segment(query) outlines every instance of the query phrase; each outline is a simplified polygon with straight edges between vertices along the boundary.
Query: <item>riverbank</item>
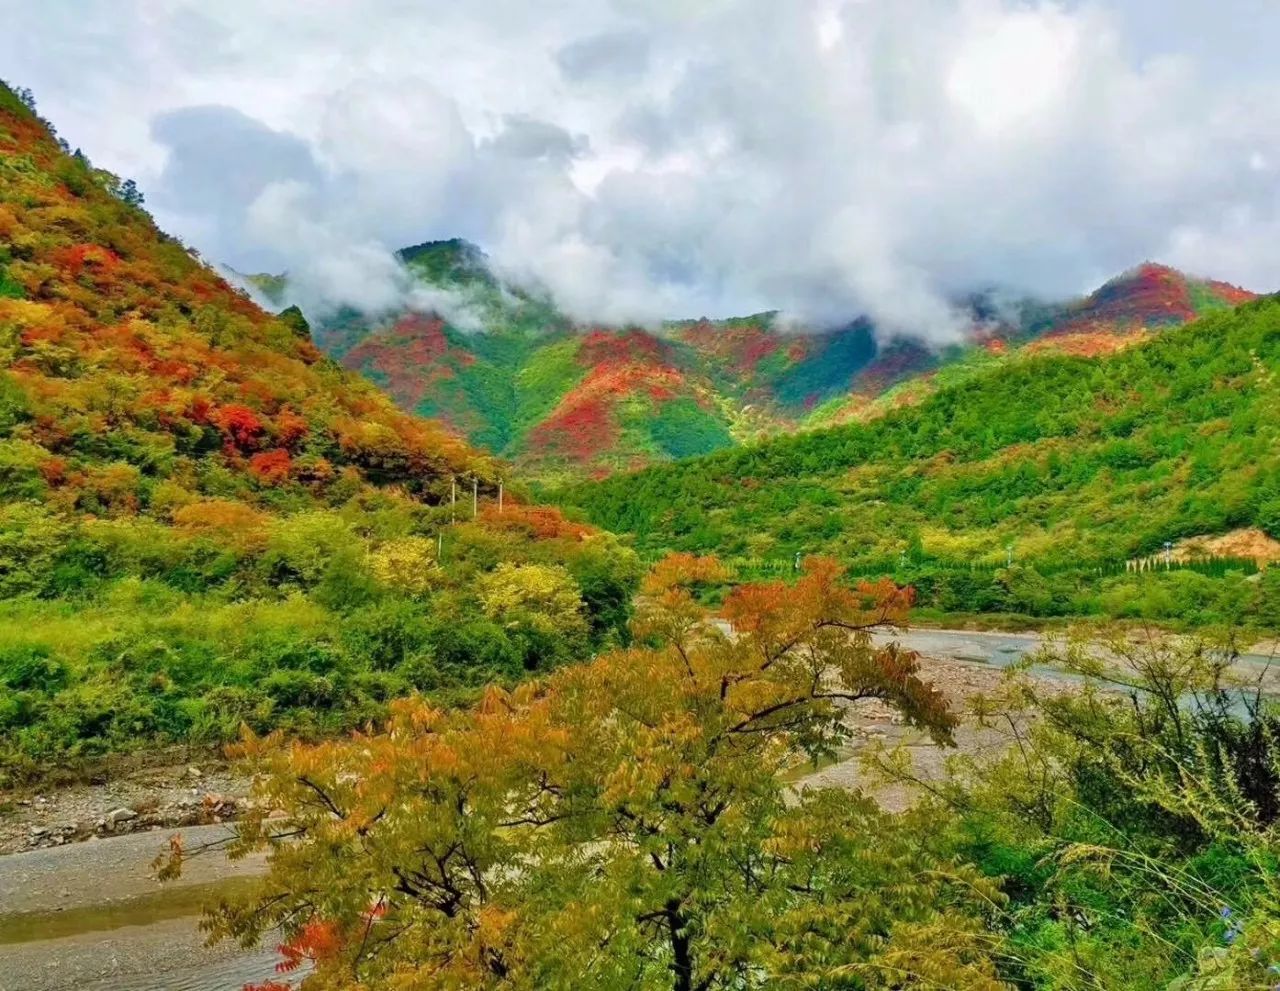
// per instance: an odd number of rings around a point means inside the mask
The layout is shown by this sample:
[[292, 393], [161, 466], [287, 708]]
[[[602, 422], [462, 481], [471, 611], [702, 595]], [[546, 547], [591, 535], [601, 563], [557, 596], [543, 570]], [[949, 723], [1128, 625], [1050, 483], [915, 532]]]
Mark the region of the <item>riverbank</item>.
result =
[[[217, 853], [189, 860], [179, 881], [160, 885], [149, 866], [175, 829], [154, 829], [0, 856], [0, 991], [226, 991], [270, 977], [276, 959], [271, 947], [246, 951], [229, 944], [205, 948], [198, 924], [202, 906], [264, 869], [261, 856], [234, 863]], [[845, 788], [863, 785], [859, 756], [870, 744], [906, 744], [926, 775], [944, 773], [945, 752], [902, 723], [901, 716], [878, 702], [864, 700], [849, 709], [850, 744], [836, 762], [815, 772], [797, 768], [795, 784]], [[999, 663], [932, 655], [923, 659], [924, 674], [944, 692], [958, 712], [975, 695], [996, 690], [1002, 677]], [[21, 807], [24, 814], [55, 818], [59, 810], [104, 806], [134, 793], [125, 789], [164, 794], [165, 777], [155, 768], [151, 780], [78, 787], [72, 795], [52, 794], [44, 804]], [[956, 739], [962, 750], [976, 752], [999, 742], [966, 719]], [[188, 827], [180, 830], [188, 847], [230, 836], [230, 824]], [[885, 806], [898, 809], [911, 800], [908, 788], [871, 789]], [[238, 784], [224, 767], [199, 776], [233, 790]], [[179, 776], [178, 790], [196, 791], [182, 769], [169, 769]], [[958, 650], [971, 653], [975, 647], [964, 639]]]
[[[0, 798], [0, 855], [31, 849], [59, 846], [87, 839], [234, 821], [246, 802], [249, 784], [224, 761], [207, 752], [199, 762], [158, 760], [152, 764], [135, 764], [98, 778]], [[923, 623], [906, 632], [880, 638], [898, 641], [933, 662], [950, 660], [980, 664], [999, 669], [1036, 652], [1047, 637], [1064, 631], [1056, 630], [946, 628]], [[1271, 688], [1280, 692], [1280, 655], [1274, 640], [1256, 644], [1242, 659], [1241, 670], [1253, 673], [1273, 665], [1276, 670], [1267, 677]]]
[[249, 784], [228, 765], [220, 760], [194, 764], [159, 763], [153, 766], [140, 766], [109, 778], [42, 789], [10, 796], [0, 807], [0, 855], [27, 850], [62, 846], [96, 837], [100, 839], [164, 829], [214, 825], [233, 820], [243, 808]]

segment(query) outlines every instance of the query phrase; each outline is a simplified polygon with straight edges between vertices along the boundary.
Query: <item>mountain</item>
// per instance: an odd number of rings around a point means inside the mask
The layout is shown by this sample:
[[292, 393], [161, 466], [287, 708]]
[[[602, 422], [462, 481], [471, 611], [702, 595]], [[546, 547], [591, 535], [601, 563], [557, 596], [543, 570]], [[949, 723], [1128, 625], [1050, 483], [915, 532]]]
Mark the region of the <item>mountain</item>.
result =
[[1095, 357], [1123, 349], [1154, 333], [1257, 298], [1255, 294], [1223, 282], [1194, 278], [1169, 267], [1148, 262], [1113, 279], [1083, 299], [1052, 304], [1025, 299], [994, 307], [988, 298], [977, 296], [971, 302], [978, 319], [969, 344], [934, 353], [910, 342], [898, 342], [887, 348], [884, 357], [856, 379], [848, 395], [837, 396], [812, 413], [805, 425], [820, 426], [873, 418], [894, 407], [916, 403], [942, 386], [957, 383], [1005, 361], [1021, 349]]
[[220, 278], [177, 241], [162, 234], [144, 211], [113, 196], [110, 180], [83, 157], [65, 155], [39, 121], [10, 98], [3, 117], [0, 199], [0, 278], [6, 288], [0, 306], [5, 345], [0, 380], [10, 447], [7, 494], [24, 491], [64, 506], [108, 516], [148, 509], [162, 484], [182, 485], [193, 498], [214, 494], [257, 501], [269, 487], [297, 485], [320, 497], [346, 472], [364, 482], [397, 484], [438, 500], [443, 479], [455, 474], [477, 475], [492, 486], [498, 474], [493, 462], [438, 425], [402, 413], [366, 382], [335, 368], [297, 325], [270, 317]]
[[635, 556], [609, 537], [546, 508], [520, 504], [508, 485], [504, 505], [495, 505], [500, 465], [444, 427], [401, 411], [373, 385], [324, 356], [296, 309], [276, 317], [262, 310], [154, 224], [133, 189], [61, 145], [27, 100], [0, 85], [0, 785], [90, 757], [151, 749], [168, 743], [215, 744], [234, 737], [245, 724], [260, 732], [285, 726], [305, 735], [359, 725], [385, 712], [389, 700], [419, 689], [445, 698], [578, 656], [621, 636], [636, 575]]
[[[969, 340], [936, 350], [909, 338], [880, 341], [871, 322], [860, 319], [830, 330], [785, 328], [772, 313], [727, 320], [670, 321], [659, 328], [576, 326], [545, 297], [504, 283], [492, 273], [478, 248], [457, 239], [416, 245], [399, 253], [419, 288], [447, 294], [454, 313], [441, 307], [368, 315], [345, 309], [317, 323], [317, 342], [346, 366], [360, 371], [387, 390], [404, 409], [439, 418], [473, 443], [514, 461], [525, 475], [550, 480], [592, 477], [731, 447], [760, 437], [877, 416], [895, 406], [917, 402], [940, 385], [997, 364], [1023, 347], [1095, 355], [1121, 348], [1156, 330], [1253, 298], [1252, 294], [1223, 283], [1196, 280], [1162, 266], [1144, 264], [1081, 300], [1052, 304], [1026, 299], [1006, 301], [992, 291], [962, 301], [972, 320]], [[263, 275], [254, 279], [281, 306], [287, 297], [287, 281]]]
[[[746, 568], [789, 568], [795, 554], [834, 554], [863, 576], [889, 574], [916, 587], [925, 605], [946, 612], [1006, 611], [1041, 616], [1091, 614], [1148, 617], [1166, 622], [1227, 621], [1267, 599], [1271, 627], [1280, 626], [1280, 567], [1259, 584], [1251, 574], [1280, 549], [1280, 299], [1270, 297], [1219, 311], [1097, 358], [1031, 347], [942, 386], [921, 401], [869, 421], [812, 431], [565, 489], [557, 497], [613, 531], [633, 534], [642, 553], [655, 556], [667, 550], [719, 553]], [[1125, 319], [1181, 321], [1187, 312], [1165, 304], [1167, 287], [1181, 285], [1161, 270], [1145, 268], [1068, 311], [1075, 320], [1054, 327], [1096, 327], [1123, 300]], [[1151, 304], [1134, 316], [1126, 284], [1161, 289], [1139, 297]], [[1224, 559], [1232, 547], [1248, 547], [1248, 559]], [[1166, 555], [1189, 566], [1166, 571]], [[1216, 560], [1196, 564], [1185, 558], [1212, 555]]]
[[1179, 325], [1210, 313], [1256, 299], [1255, 294], [1223, 282], [1191, 278], [1169, 267], [1148, 262], [1106, 284], [1083, 300], [1055, 308], [1043, 316], [1026, 321], [1028, 334], [1049, 339], [1063, 339], [1075, 335], [1102, 332], [1114, 333], [1137, 329]]

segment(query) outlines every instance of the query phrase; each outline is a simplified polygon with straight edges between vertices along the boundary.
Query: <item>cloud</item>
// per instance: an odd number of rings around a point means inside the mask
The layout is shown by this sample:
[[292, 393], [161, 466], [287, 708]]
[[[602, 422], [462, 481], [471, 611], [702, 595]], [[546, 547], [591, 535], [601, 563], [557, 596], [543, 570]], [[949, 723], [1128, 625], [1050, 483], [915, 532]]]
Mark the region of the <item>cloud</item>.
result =
[[290, 268], [285, 303], [298, 303], [308, 314], [325, 315], [347, 305], [374, 316], [405, 310], [438, 313], [461, 330], [482, 330], [484, 319], [480, 305], [465, 292], [419, 286], [395, 255], [383, 243], [336, 233], [328, 223], [311, 219], [317, 215], [313, 189], [300, 182], [287, 181], [270, 185], [255, 198], [246, 215], [246, 233], [258, 243], [266, 244], [284, 256], [302, 243], [310, 246], [308, 251], [298, 256], [298, 264]]
[[[184, 228], [197, 230], [202, 252], [216, 259], [235, 259], [236, 268], [290, 273], [289, 301], [316, 315], [347, 305], [376, 313], [402, 308], [441, 310], [463, 328], [477, 325], [476, 308], [456, 294], [425, 291], [415, 285], [395, 256], [395, 246], [419, 239], [419, 231], [456, 199], [452, 191], [471, 166], [475, 147], [453, 104], [417, 79], [395, 81], [413, 88], [413, 97], [390, 105], [380, 98], [389, 83], [375, 79], [334, 92], [326, 102], [316, 141], [273, 129], [233, 107], [197, 106], [163, 114], [153, 120], [152, 135], [168, 151], [150, 202]], [[547, 124], [541, 140], [555, 142], [556, 130]], [[528, 131], [537, 123], [522, 118], [516, 125]], [[401, 165], [389, 168], [382, 156]], [[434, 168], [420, 166], [427, 157]]]
[[563, 164], [588, 152], [590, 143], [588, 138], [582, 135], [573, 135], [563, 128], [551, 123], [524, 115], [505, 115], [503, 128], [495, 137], [485, 143], [484, 150], [497, 156], [528, 160], [540, 160], [556, 164]]
[[314, 190], [302, 183], [291, 180], [272, 184], [258, 195], [246, 211], [245, 230], [255, 240], [283, 256], [297, 251], [297, 245], [308, 244], [308, 251], [298, 254], [299, 265], [288, 268], [291, 301], [301, 301], [316, 309], [330, 308], [345, 304], [370, 312], [380, 312], [395, 307], [403, 296], [400, 267], [391, 253], [377, 241], [359, 241], [335, 232], [327, 223], [312, 218], [317, 216]]
[[215, 105], [186, 108], [161, 114], [152, 120], [151, 136], [168, 150], [166, 163], [148, 192], [152, 207], [184, 219], [183, 226], [193, 223], [202, 225], [201, 247], [217, 259], [233, 253], [256, 268], [277, 260], [270, 247], [254, 241], [241, 221], [245, 208], [275, 183], [289, 182], [302, 186], [320, 183], [322, 175], [307, 141], [272, 129], [235, 108]]
[[867, 312], [886, 330], [949, 340], [962, 326], [949, 301], [979, 285], [1057, 296], [1083, 291], [1148, 257], [1266, 290], [1280, 286], [1280, 70], [1265, 39], [1280, 33], [1280, 8], [1253, 0], [1223, 0], [1208, 17], [1203, 4], [1170, 0], [793, 0], [556, 0], [550, 3], [345, 0], [310, 6], [266, 0], [53, 3], [49, 12], [18, 11], [0, 49], [16, 80], [35, 88], [43, 110], [98, 161], [139, 178], [161, 222], [209, 255], [245, 269], [246, 258], [288, 269], [319, 300], [374, 305], [407, 292], [393, 249], [432, 238], [462, 236], [482, 244], [503, 274], [545, 287], [575, 318], [613, 322], [777, 310], [819, 326]]
[[650, 56], [650, 39], [644, 35], [636, 32], [618, 31], [576, 40], [566, 45], [555, 54], [556, 63], [566, 78], [575, 83], [592, 81], [614, 84], [639, 77], [648, 68]]

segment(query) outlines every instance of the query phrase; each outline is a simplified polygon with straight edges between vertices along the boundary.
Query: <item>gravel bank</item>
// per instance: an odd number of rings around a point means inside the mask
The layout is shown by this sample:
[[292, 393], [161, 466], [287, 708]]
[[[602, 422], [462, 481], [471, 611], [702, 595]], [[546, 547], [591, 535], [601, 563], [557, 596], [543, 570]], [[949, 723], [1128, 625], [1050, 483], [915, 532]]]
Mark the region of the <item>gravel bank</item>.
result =
[[247, 795], [248, 783], [221, 763], [202, 766], [183, 764], [145, 768], [98, 784], [81, 784], [29, 794], [4, 797], [0, 805], [0, 854], [63, 845], [95, 837], [109, 837], [161, 828], [215, 825], [235, 818]]

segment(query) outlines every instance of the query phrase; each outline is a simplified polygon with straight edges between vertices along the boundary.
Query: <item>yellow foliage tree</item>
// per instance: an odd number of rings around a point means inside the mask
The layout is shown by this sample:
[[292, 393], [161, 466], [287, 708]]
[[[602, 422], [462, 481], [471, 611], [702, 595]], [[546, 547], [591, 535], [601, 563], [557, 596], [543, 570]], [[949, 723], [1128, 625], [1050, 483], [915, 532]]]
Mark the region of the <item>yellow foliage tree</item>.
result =
[[518, 565], [503, 562], [495, 570], [479, 578], [478, 594], [485, 614], [510, 629], [530, 631], [545, 636], [562, 636], [578, 639], [586, 636], [587, 624], [579, 589], [571, 574], [560, 565], [529, 564]]
[[369, 569], [380, 583], [400, 593], [415, 597], [422, 597], [440, 584], [443, 576], [436, 557], [436, 542], [426, 537], [411, 536], [384, 543], [369, 554]]

